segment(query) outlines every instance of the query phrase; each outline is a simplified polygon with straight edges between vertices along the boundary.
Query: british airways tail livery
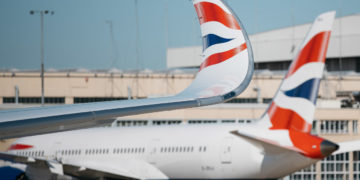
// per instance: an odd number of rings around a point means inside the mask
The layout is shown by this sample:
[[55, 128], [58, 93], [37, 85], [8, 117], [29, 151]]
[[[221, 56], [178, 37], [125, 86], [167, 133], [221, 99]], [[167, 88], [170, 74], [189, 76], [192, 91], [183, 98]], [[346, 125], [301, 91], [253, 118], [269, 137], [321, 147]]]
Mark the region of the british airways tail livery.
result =
[[[281, 85], [264, 117], [268, 121], [270, 121], [271, 125], [270, 129], [285, 129], [294, 130], [306, 133], [310, 132], [312, 124], [318, 92], [320, 81], [322, 77], [327, 49], [333, 21], [336, 12], [328, 12], [317, 17], [309, 32], [301, 46], [297, 56], [296, 56], [289, 69]], [[287, 122], [283, 120], [287, 118]]]
[[195, 80], [181, 95], [189, 94], [192, 95], [195, 91], [199, 97], [208, 96], [215, 96], [219, 94], [225, 94], [226, 99], [242, 92], [248, 85], [252, 77], [253, 63], [252, 52], [250, 42], [246, 33], [241, 23], [229, 7], [219, 0], [195, 0], [193, 3], [199, 19], [203, 41], [203, 47], [202, 62], [199, 71]]
[[[317, 90], [323, 69], [325, 57], [331, 26], [334, 19], [335, 12], [329, 12], [321, 15], [316, 19], [282, 83], [266, 113], [254, 124], [239, 126], [231, 124], [159, 126], [112, 128], [95, 128], [27, 137], [19, 139], [12, 144], [8, 151], [0, 153], [0, 159], [19, 163], [26, 164], [26, 175], [31, 179], [41, 178], [48, 179], [63, 175], [87, 179], [274, 179], [283, 177], [314, 163], [334, 153], [340, 153], [360, 149], [359, 142], [356, 146], [351, 142], [336, 144], [319, 137], [310, 134], [311, 124], [313, 119]], [[250, 53], [246, 38], [242, 26], [236, 23], [235, 18], [228, 7], [220, 1], [216, 0], [193, 1], [199, 17], [204, 41], [204, 59], [195, 82], [181, 94], [186, 97], [196, 91], [198, 96], [206, 98], [216, 96], [220, 94], [225, 95], [237, 89], [239, 82], [245, 82], [248, 77], [248, 73], [238, 72], [231, 70], [227, 72], [216, 68], [248, 60]], [[210, 77], [217, 83], [209, 83], [201, 81]], [[230, 78], [218, 78], [211, 73], [218, 73]], [[241, 70], [247, 71], [251, 70], [242, 66]], [[205, 72], [212, 74], [204, 76]]]
[[291, 65], [269, 107], [263, 116], [258, 122], [259, 126], [263, 129], [260, 133], [256, 130], [246, 129], [232, 132], [235, 134], [249, 138], [251, 138], [280, 147], [298, 152], [310, 158], [323, 158], [329, 155], [340, 147], [329, 141], [310, 134], [311, 131], [319, 85], [322, 77], [327, 49], [333, 22], [335, 16], [335, 12], [328, 12], [318, 16], [315, 20]]
[[214, 0], [210, 1], [194, 1], [201, 25], [202, 34], [204, 39], [204, 47], [203, 62], [198, 73], [193, 82], [189, 87], [182, 92], [174, 96], [158, 98], [153, 98], [136, 100], [118, 101], [69, 105], [50, 107], [19, 109], [7, 111], [0, 111], [0, 139], [32, 135], [76, 129], [97, 126], [111, 123], [117, 117], [144, 113], [202, 106], [220, 103], [228, 100], [240, 94], [248, 85], [252, 77], [253, 69], [253, 62], [251, 46], [244, 29], [230, 9], [220, 0]]

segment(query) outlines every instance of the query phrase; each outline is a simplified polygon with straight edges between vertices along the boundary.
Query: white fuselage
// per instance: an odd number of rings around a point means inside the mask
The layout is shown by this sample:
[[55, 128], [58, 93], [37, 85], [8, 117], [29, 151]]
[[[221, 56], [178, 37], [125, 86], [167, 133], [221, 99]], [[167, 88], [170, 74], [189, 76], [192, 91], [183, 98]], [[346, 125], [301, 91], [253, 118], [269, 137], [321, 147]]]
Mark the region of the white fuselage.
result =
[[90, 162], [109, 163], [116, 166], [117, 162], [125, 162], [128, 160], [139, 160], [147, 162], [153, 165], [171, 179], [218, 179], [279, 178], [309, 165], [317, 161], [316, 159], [309, 159], [295, 152], [290, 152], [286, 153], [266, 150], [260, 144], [229, 133], [240, 128], [248, 128], [244, 125], [239, 126], [234, 124], [224, 125], [215, 124], [217, 125], [189, 125], [167, 126], [129, 127], [113, 128], [115, 127], [96, 128], [28, 137], [19, 139], [16, 143], [23, 144], [32, 145], [34, 148], [22, 150], [9, 151], [15, 153], [30, 156], [43, 156], [50, 159], [55, 159], [63, 163], [74, 163], [78, 164]]

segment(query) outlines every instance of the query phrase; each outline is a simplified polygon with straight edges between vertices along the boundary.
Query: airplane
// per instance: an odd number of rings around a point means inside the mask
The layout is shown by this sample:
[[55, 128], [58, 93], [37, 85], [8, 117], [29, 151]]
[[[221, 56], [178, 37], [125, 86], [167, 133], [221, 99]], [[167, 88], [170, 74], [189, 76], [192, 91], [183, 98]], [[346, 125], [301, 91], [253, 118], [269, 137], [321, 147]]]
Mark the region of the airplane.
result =
[[[0, 159], [18, 163], [26, 164], [26, 175], [31, 179], [48, 179], [64, 175], [77, 178], [92, 179], [264, 179], [275, 179], [283, 177], [312, 164], [326, 157], [331, 155], [360, 149], [359, 143], [347, 142], [338, 144], [314, 135], [310, 134], [318, 91], [324, 67], [325, 58], [335, 12], [328, 12], [320, 15], [316, 18], [282, 82], [269, 107], [261, 118], [254, 123], [240, 126], [232, 124], [222, 124], [194, 125], [129, 127], [123, 128], [106, 127], [78, 130], [26, 137], [19, 139], [12, 144], [8, 151], [0, 153]], [[244, 35], [243, 27], [235, 17], [230, 8], [220, 0], [193, 0], [198, 15], [204, 39], [204, 62], [200, 68], [200, 72], [228, 62], [234, 62], [240, 58], [232, 58], [238, 56], [250, 56], [249, 47], [244, 49], [243, 44], [247, 41]], [[213, 64], [219, 57], [222, 63]], [[233, 51], [239, 52], [235, 56]]]
[[[204, 53], [204, 60], [194, 80], [190, 86], [175, 96], [130, 100], [67, 105], [31, 108], [0, 111], [0, 139], [4, 139], [70, 130], [78, 129], [111, 124], [117, 117], [131, 115], [161, 111], [204, 106], [225, 102], [235, 97], [245, 90], [249, 84], [252, 77], [254, 66], [250, 42], [244, 29], [226, 7], [222, 7], [214, 10], [226, 9], [226, 12], [211, 12], [207, 10], [205, 15], [201, 21], [212, 21], [202, 24], [201, 29], [208, 34], [204, 37], [206, 49]], [[216, 1], [221, 6], [225, 6], [220, 2]], [[212, 33], [216, 28], [217, 34]], [[220, 26], [221, 23], [225, 23], [225, 25]]]

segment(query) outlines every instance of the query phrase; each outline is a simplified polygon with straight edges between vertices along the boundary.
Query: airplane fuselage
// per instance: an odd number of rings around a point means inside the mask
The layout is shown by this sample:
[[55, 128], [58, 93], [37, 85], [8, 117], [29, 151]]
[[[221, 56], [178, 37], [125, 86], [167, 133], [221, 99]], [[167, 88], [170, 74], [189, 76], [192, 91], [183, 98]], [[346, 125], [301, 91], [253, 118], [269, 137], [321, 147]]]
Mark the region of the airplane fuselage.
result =
[[244, 125], [217, 125], [190, 125], [168, 126], [130, 127], [115, 128], [111, 127], [89, 129], [35, 136], [23, 138], [19, 139], [16, 143], [21, 144], [31, 145], [33, 148], [11, 151], [11, 152], [23, 155], [32, 156], [43, 156], [49, 159], [54, 159], [65, 164], [77, 164], [99, 162], [116, 166], [117, 162], [122, 163], [136, 160], [148, 162], [156, 167], [167, 176], [171, 179], [221, 179], [278, 178], [307, 166], [317, 161], [317, 159], [310, 159], [295, 152], [290, 152], [286, 153], [266, 150], [262, 146], [247, 139], [233, 135], [230, 132], [239, 128], [248, 128]]

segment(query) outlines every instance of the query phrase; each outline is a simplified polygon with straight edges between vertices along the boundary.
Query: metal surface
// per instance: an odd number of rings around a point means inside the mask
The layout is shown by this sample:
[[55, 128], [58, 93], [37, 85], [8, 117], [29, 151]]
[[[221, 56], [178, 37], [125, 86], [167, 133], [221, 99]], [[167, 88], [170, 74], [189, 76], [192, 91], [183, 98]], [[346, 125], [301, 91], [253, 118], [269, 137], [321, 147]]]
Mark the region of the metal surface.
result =
[[3, 139], [17, 137], [40, 134], [54, 132], [63, 131], [109, 124], [115, 119], [115, 117], [160, 111], [170, 110], [189, 107], [196, 107], [199, 103], [195, 100], [177, 100], [174, 98], [158, 98], [154, 99], [146, 99], [140, 100], [120, 101], [106, 102], [82, 104], [66, 105], [47, 107], [35, 108], [19, 109], [7, 111], [0, 111], [0, 138]]

